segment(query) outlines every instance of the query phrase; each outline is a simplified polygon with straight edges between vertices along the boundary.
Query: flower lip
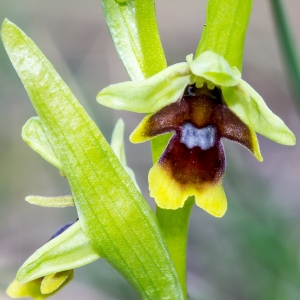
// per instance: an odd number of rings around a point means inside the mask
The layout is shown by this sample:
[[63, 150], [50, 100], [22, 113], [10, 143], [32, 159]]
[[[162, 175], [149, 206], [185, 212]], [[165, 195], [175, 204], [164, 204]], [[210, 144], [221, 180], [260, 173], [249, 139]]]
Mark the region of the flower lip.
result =
[[187, 148], [191, 149], [195, 147], [199, 147], [203, 150], [207, 150], [211, 148], [215, 145], [216, 141], [216, 129], [214, 126], [210, 125], [206, 127], [199, 129], [193, 126], [192, 123], [187, 122], [183, 125], [181, 129], [181, 133], [180, 142], [186, 145]]
[[160, 207], [175, 209], [183, 206], [185, 200], [190, 196], [195, 195], [197, 205], [201, 207], [213, 215], [219, 217], [223, 215], [226, 209], [226, 197], [222, 187], [222, 178], [225, 171], [226, 160], [221, 138], [225, 138], [240, 143], [255, 154], [257, 141], [254, 132], [236, 116], [228, 107], [224, 101], [221, 88], [216, 86], [211, 90], [206, 83], [200, 88], [193, 84], [186, 87], [183, 95], [177, 102], [169, 104], [155, 113], [146, 117], [131, 136], [131, 140], [138, 142], [143, 141], [168, 132], [175, 132], [162, 155], [149, 173], [149, 186], [151, 195]]

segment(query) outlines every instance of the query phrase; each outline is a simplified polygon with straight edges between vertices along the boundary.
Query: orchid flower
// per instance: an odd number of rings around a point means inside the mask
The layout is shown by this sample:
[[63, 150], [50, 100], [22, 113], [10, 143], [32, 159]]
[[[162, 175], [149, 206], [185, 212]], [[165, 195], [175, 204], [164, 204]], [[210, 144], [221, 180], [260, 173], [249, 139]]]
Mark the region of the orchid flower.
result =
[[222, 185], [222, 180], [225, 169], [225, 157], [223, 147], [220, 139], [223, 137], [239, 143], [249, 149], [260, 162], [262, 159], [255, 131], [280, 144], [289, 145], [295, 145], [295, 137], [282, 120], [269, 109], [260, 95], [247, 83], [241, 79], [241, 73], [236, 66], [231, 66], [221, 55], [207, 49], [194, 59], [192, 54], [187, 56], [187, 62], [179, 63], [169, 67], [144, 81], [133, 81], [116, 84], [104, 88], [97, 96], [98, 102], [108, 107], [142, 113], [149, 113], [131, 135], [130, 140], [136, 143], [143, 142], [170, 131], [174, 133], [161, 157], [149, 172], [149, 185], [150, 193], [160, 208], [175, 209], [182, 207], [189, 196], [195, 196], [197, 205], [216, 217], [224, 216], [227, 206], [226, 198]]
[[116, 49], [133, 81], [116, 84], [104, 88], [97, 96], [98, 103], [116, 109], [148, 114], [129, 137], [134, 144], [151, 140], [155, 165], [149, 170], [149, 189], [158, 206], [155, 216], [139, 190], [133, 172], [126, 164], [123, 136], [124, 122], [117, 122], [110, 146], [100, 131], [51, 64], [30, 38], [19, 28], [7, 20], [2, 24], [1, 35], [7, 53], [25, 88], [38, 116], [30, 119], [23, 127], [22, 136], [29, 146], [60, 171], [69, 182], [71, 195], [59, 197], [28, 196], [26, 200], [33, 204], [51, 207], [75, 206], [78, 214], [78, 220], [59, 229], [49, 241], [35, 252], [20, 268], [14, 281], [8, 288], [8, 294], [12, 297], [31, 297], [35, 299], [43, 299], [55, 293], [72, 279], [74, 269], [101, 258], [105, 259], [131, 283], [142, 299], [187, 299], [185, 256], [189, 215], [195, 199], [197, 205], [215, 217], [223, 216], [228, 205], [222, 183], [226, 164], [222, 138], [237, 142], [248, 149], [258, 160], [262, 161], [256, 132], [274, 141], [286, 145], [295, 145], [295, 136], [278, 116], [272, 113], [260, 95], [242, 79], [242, 61], [244, 40], [253, 0], [209, 0], [207, 6], [207, 22], [195, 55], [187, 54], [186, 61], [167, 67], [157, 28], [154, 0], [102, 0], [103, 9]]

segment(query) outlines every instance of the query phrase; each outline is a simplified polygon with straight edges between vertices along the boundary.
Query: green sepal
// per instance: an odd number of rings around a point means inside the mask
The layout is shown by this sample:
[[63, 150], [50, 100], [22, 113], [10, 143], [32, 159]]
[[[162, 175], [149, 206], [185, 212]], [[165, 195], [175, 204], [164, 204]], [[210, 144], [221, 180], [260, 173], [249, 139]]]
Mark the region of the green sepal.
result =
[[50, 274], [54, 274], [62, 271], [74, 269], [90, 263], [100, 258], [99, 254], [93, 249], [90, 241], [83, 232], [81, 226], [80, 221], [76, 221], [76, 222], [59, 235], [53, 239], [52, 239], [40, 248], [26, 260], [17, 273], [17, 280], [21, 283], [25, 283]]
[[39, 154], [47, 161], [60, 170], [62, 170], [62, 166], [55, 153], [41, 123], [38, 117], [31, 117], [25, 124], [22, 129], [22, 135], [21, 133], [23, 139], [33, 150]]
[[119, 119], [116, 124], [113, 131], [111, 140], [111, 144], [110, 144], [112, 149], [120, 161], [125, 170], [131, 178], [132, 180], [135, 184], [136, 188], [140, 191], [140, 189], [137, 183], [135, 175], [133, 171], [127, 164], [125, 151], [124, 138], [124, 134], [125, 124], [123, 120]]
[[245, 124], [258, 133], [278, 143], [286, 145], [295, 145], [296, 139], [294, 135], [281, 119], [270, 110], [262, 98], [249, 84], [242, 80], [237, 86], [227, 88], [222, 86], [222, 91], [225, 101], [228, 106]]
[[[8, 54], [24, 85], [46, 133], [67, 177], [73, 195], [82, 229], [95, 251], [115, 267], [136, 289], [142, 299], [183, 299], [182, 292], [174, 266], [166, 247], [163, 237], [154, 214], [145, 200], [137, 190], [134, 184], [96, 125], [90, 118], [50, 63], [36, 46], [18, 27], [6, 20], [2, 27], [2, 39]], [[31, 270], [27, 269], [20, 276], [24, 279]]]
[[116, 49], [128, 73], [132, 80], [141, 80], [145, 78], [144, 71], [143, 58], [137, 28], [135, 16], [133, 3], [129, 1], [102, 0], [102, 5], [107, 24]]
[[177, 101], [183, 93], [186, 86], [189, 84], [191, 72], [187, 63], [178, 63], [167, 68], [146, 80], [134, 82], [132, 81], [111, 85], [103, 89], [97, 96], [97, 101], [101, 104], [119, 110], [125, 110], [140, 113], [149, 113], [154, 112], [169, 104]]
[[231, 67], [228, 63], [223, 57], [212, 51], [206, 51], [202, 53], [197, 57], [193, 61], [193, 55], [191, 54], [186, 57], [188, 63], [192, 73], [195, 75], [205, 79], [209, 81], [218, 86], [224, 86], [228, 87], [237, 85], [241, 79], [241, 74], [236, 67]]
[[31, 195], [29, 197], [28, 195], [25, 199], [28, 203], [45, 207], [66, 207], [73, 206], [75, 205], [74, 200], [72, 196], [66, 196], [52, 197], [48, 197]]

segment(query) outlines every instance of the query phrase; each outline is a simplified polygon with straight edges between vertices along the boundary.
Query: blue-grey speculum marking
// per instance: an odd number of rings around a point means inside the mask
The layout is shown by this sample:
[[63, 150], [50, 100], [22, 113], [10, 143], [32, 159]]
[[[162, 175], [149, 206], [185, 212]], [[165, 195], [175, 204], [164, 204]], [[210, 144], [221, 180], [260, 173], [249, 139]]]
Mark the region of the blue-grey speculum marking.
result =
[[203, 150], [207, 150], [214, 146], [216, 141], [216, 128], [213, 126], [209, 126], [199, 129], [195, 127], [190, 123], [186, 123], [182, 126], [181, 131], [181, 137], [180, 142], [184, 144], [190, 149], [191, 149], [197, 146], [201, 148]]

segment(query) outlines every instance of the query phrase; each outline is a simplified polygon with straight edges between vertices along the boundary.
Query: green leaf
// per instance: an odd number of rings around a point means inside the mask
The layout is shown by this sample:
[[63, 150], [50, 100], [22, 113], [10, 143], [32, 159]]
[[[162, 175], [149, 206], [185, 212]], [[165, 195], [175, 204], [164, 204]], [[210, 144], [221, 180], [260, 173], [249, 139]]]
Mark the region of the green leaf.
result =
[[149, 113], [154, 112], [165, 106], [178, 100], [183, 93], [186, 86], [189, 82], [191, 73], [187, 63], [178, 63], [167, 68], [155, 75], [145, 80], [134, 82], [132, 81], [111, 85], [103, 89], [97, 96], [97, 101], [101, 104], [115, 109], [131, 111], [141, 113]]
[[229, 108], [246, 124], [255, 131], [278, 143], [286, 145], [295, 145], [296, 139], [294, 135], [281, 119], [270, 110], [262, 98], [249, 84], [242, 80], [241, 80], [240, 84], [234, 87], [228, 88], [222, 88], [224, 99]]
[[245, 38], [252, 7], [252, 0], [209, 0], [207, 5], [206, 18], [206, 23], [195, 56], [196, 59], [203, 51], [211, 50], [223, 57], [229, 62], [230, 66], [236, 66], [241, 72], [242, 68], [243, 52]]
[[[25, 87], [35, 109], [39, 116], [46, 134], [60, 162], [69, 182], [83, 232], [98, 255], [104, 258], [123, 274], [128, 281], [134, 286], [143, 299], [183, 299], [182, 291], [179, 284], [177, 275], [154, 214], [122, 166], [96, 125], [90, 118], [50, 63], [36, 46], [18, 27], [6, 20], [2, 27], [2, 39], [9, 56]], [[30, 273], [30, 268], [18, 275], [23, 279]]]
[[31, 117], [22, 128], [22, 137], [25, 142], [35, 151], [39, 154], [47, 161], [60, 170], [62, 170], [61, 164], [53, 150], [53, 149], [46, 135], [43, 127], [38, 117]]
[[44, 245], [26, 260], [17, 273], [17, 280], [21, 283], [28, 282], [47, 275], [77, 268], [90, 263], [100, 258], [99, 254], [93, 249], [91, 242], [86, 236], [82, 230], [80, 221], [76, 221], [75, 223], [59, 235]]
[[134, 4], [130, 1], [121, 1], [125, 3], [119, 3], [114, 0], [102, 0], [102, 5], [108, 27], [116, 49], [128, 73], [132, 80], [141, 80], [145, 78], [143, 60], [140, 43], [138, 35], [134, 11]]

